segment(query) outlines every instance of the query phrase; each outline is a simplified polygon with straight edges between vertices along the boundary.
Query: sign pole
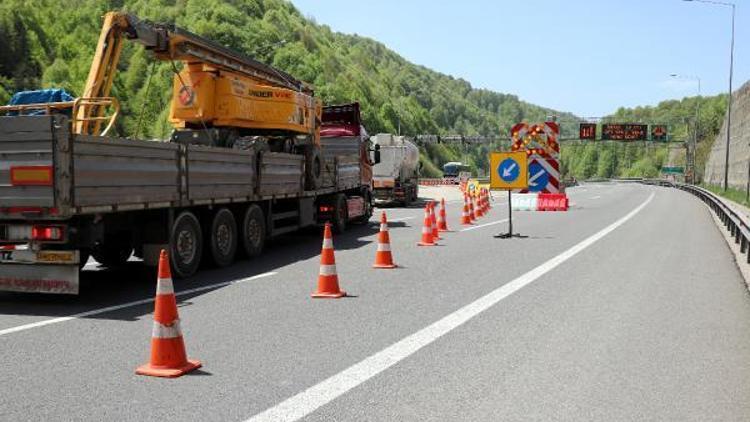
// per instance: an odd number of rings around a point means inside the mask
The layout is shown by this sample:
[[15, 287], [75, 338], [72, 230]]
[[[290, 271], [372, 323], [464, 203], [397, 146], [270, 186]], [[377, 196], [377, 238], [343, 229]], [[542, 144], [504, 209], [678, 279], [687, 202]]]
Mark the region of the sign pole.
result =
[[511, 198], [511, 190], [508, 190], [508, 201], [509, 221], [509, 230], [508, 237], [512, 237], [513, 235], [512, 211]]

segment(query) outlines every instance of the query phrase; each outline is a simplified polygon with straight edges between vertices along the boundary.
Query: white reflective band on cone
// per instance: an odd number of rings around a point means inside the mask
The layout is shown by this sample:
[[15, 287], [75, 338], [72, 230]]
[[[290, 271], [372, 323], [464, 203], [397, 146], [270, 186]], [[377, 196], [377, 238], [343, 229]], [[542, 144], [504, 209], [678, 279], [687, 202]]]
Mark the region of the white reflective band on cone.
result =
[[377, 250], [379, 252], [387, 251], [391, 251], [390, 244], [382, 243], [378, 243]]
[[329, 276], [330, 275], [336, 275], [337, 273], [336, 266], [337, 265], [334, 264], [330, 265], [321, 265], [320, 268], [319, 275]]
[[324, 238], [322, 247], [325, 249], [332, 249], [333, 247], [333, 242], [331, 238]]
[[380, 226], [380, 230], [381, 232], [383, 231], [387, 231], [387, 227], [388, 227], [386, 223], [382, 223]]
[[156, 294], [159, 295], [170, 294], [174, 294], [174, 290], [173, 283], [171, 278], [159, 278], [157, 281], [157, 287]]
[[423, 235], [424, 234], [428, 233], [432, 233], [431, 226], [424, 226], [422, 230]]
[[175, 319], [172, 324], [168, 326], [162, 324], [155, 320], [152, 331], [152, 338], [161, 338], [165, 339], [172, 338], [177, 338], [182, 336], [180, 325], [180, 319]]

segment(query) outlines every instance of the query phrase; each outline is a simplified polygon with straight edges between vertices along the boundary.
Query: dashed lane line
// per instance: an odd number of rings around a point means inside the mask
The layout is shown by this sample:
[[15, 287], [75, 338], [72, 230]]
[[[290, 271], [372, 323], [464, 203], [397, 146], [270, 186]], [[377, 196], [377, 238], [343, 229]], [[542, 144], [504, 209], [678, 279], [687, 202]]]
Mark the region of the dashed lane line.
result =
[[460, 230], [460, 232], [463, 232], [477, 229], [485, 227], [503, 223], [508, 221], [508, 219], [501, 219], [503, 220], [498, 220], [491, 222], [483, 224], [472, 226], [467, 227]]

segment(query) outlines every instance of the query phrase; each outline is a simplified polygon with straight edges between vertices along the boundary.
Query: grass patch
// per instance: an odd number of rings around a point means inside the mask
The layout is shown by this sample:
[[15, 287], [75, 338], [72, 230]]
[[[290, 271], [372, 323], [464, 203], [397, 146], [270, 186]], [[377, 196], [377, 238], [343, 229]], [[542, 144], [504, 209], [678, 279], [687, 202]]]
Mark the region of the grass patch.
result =
[[738, 189], [730, 187], [725, 191], [722, 186], [719, 186], [707, 184], [701, 184], [700, 186], [710, 191], [715, 194], [728, 199], [745, 206], [750, 208], [750, 202], [747, 201], [746, 191], [743, 189]]

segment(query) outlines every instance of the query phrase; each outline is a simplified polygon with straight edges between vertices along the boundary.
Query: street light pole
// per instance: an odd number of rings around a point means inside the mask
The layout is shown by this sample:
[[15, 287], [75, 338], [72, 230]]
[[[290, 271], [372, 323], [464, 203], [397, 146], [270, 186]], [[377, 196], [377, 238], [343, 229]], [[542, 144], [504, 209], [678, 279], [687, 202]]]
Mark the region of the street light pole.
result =
[[699, 129], [699, 113], [700, 107], [701, 85], [701, 81], [700, 77], [694, 76], [685, 76], [673, 73], [669, 76], [676, 78], [692, 80], [697, 82], [697, 93], [695, 114], [694, 127], [694, 132], [692, 142], [691, 151], [688, 155], [688, 166], [691, 176], [691, 183], [695, 183], [695, 163]]
[[[724, 192], [728, 189], [729, 152], [731, 133], [731, 117], [732, 95], [733, 63], [734, 42], [735, 34], [735, 13], [736, 7], [734, 3], [708, 0], [682, 0], [685, 1], [693, 1], [697, 2], [731, 7], [732, 11], [731, 22], [731, 33], [730, 56], [729, 79], [729, 88], [727, 110], [727, 121], [726, 144], [725, 158], [724, 181]], [[750, 197], [750, 165], [749, 163], [748, 174], [748, 182], [747, 193]]]

